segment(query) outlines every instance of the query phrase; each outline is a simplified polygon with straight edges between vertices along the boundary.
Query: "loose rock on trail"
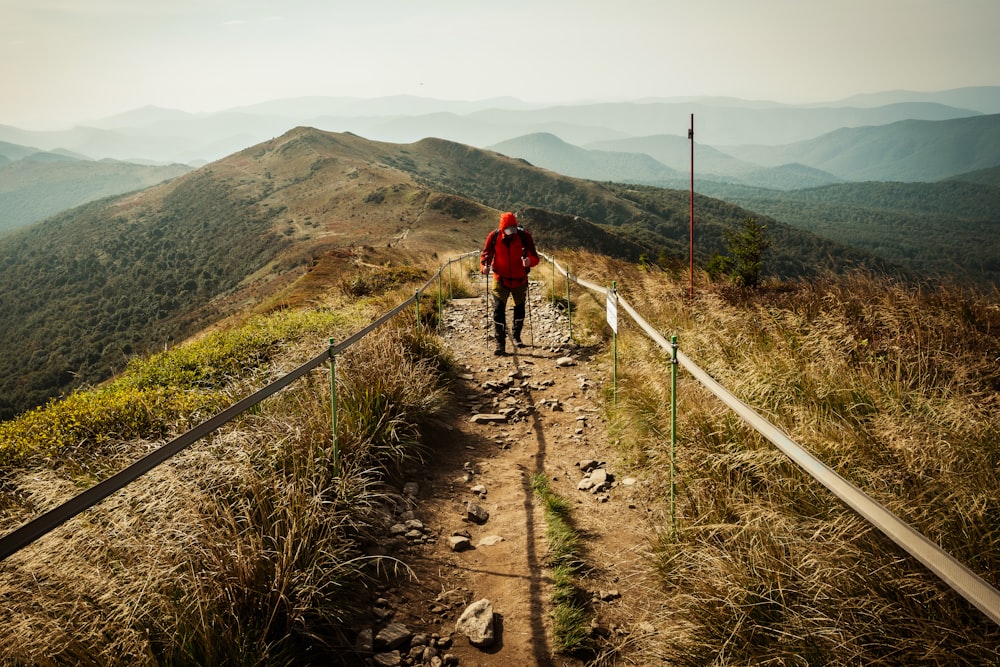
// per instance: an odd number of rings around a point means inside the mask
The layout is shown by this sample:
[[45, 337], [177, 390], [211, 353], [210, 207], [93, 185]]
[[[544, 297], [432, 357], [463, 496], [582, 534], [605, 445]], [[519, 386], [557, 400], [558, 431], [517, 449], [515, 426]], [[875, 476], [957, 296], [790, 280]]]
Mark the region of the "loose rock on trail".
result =
[[570, 519], [582, 538], [584, 566], [579, 584], [591, 594], [592, 634], [604, 647], [630, 647], [631, 664], [643, 664], [638, 653], [657, 641], [655, 599], [649, 594], [650, 544], [655, 522], [644, 498], [645, 486], [622, 469], [607, 435], [602, 387], [611, 375], [590, 350], [573, 344], [565, 315], [549, 303], [542, 285], [532, 282], [521, 348], [508, 341], [506, 357], [493, 356], [492, 328], [485, 297], [452, 300], [445, 309], [439, 333], [461, 367], [452, 405], [429, 443], [432, 451], [425, 465], [410, 471], [387, 515], [386, 552], [406, 564], [407, 572], [377, 595], [371, 628], [359, 633], [357, 649], [373, 665], [583, 665], [579, 658], [557, 654], [552, 628], [551, 586], [543, 508], [532, 488], [533, 475], [544, 474], [550, 488], [572, 504]]

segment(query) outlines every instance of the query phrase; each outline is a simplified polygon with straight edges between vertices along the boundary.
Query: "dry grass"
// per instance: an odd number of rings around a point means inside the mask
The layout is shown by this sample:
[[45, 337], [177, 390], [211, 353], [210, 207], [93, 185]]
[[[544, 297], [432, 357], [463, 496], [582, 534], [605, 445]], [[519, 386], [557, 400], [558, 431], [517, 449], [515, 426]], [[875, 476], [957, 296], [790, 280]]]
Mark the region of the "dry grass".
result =
[[[333, 465], [328, 368], [318, 369], [216, 433], [4, 562], [0, 575], [0, 663], [41, 665], [264, 664], [349, 663], [357, 621], [370, 606], [368, 584], [401, 565], [390, 558], [368, 556], [384, 529], [387, 479], [395, 468], [420, 454], [420, 422], [434, 415], [442, 401], [441, 372], [449, 361], [430, 339], [416, 336], [413, 318], [402, 315], [338, 359], [340, 462]], [[33, 458], [24, 467], [4, 470], [0, 524], [6, 530], [79, 492], [84, 487], [161, 444], [163, 440], [102, 441], [99, 450], [70, 442], [59, 459]], [[277, 376], [324, 348], [327, 337], [361, 328], [369, 319], [360, 304], [339, 309], [336, 318], [314, 317], [270, 345], [265, 368], [249, 366], [249, 376], [227, 372], [218, 390], [244, 396], [267, 375]], [[229, 361], [227, 353], [245, 346], [219, 343], [253, 339], [292, 314], [281, 313], [247, 323], [254, 331], [195, 342], [201, 352], [179, 351], [182, 364], [168, 358], [134, 368], [150, 378], [160, 370], [179, 368], [202, 379], [197, 360], [210, 360], [216, 370]], [[89, 461], [88, 465], [63, 465], [72, 458]], [[382, 298], [405, 299], [399, 292]]]
[[[776, 287], [753, 293], [699, 284], [695, 304], [688, 304], [686, 282], [598, 258], [578, 257], [571, 263], [592, 268], [581, 275], [599, 284], [617, 280], [620, 292], [664, 334], [677, 333], [682, 350], [723, 384], [831, 466], [997, 586], [1000, 567], [1000, 417], [998, 413], [1000, 316], [997, 296], [915, 288], [866, 274]], [[669, 611], [656, 625], [667, 636], [656, 658], [687, 665], [802, 664], [994, 664], [1000, 661], [1000, 629], [838, 501], [682, 372], [679, 389], [679, 429], [677, 453], [677, 540], [672, 539], [667, 512], [659, 527], [659, 568]], [[669, 494], [669, 366], [666, 354], [624, 326], [619, 339], [619, 405], [612, 414], [614, 434], [626, 458], [658, 484], [663, 508]]]

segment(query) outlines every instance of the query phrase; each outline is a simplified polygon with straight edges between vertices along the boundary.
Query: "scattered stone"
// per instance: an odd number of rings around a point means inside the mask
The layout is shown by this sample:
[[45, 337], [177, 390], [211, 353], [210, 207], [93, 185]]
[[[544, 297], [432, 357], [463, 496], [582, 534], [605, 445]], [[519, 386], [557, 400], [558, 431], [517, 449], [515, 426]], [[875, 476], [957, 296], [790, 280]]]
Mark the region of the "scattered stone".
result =
[[456, 631], [467, 636], [471, 644], [479, 648], [487, 648], [493, 645], [495, 640], [494, 613], [491, 602], [487, 599], [482, 599], [467, 607], [456, 623]]
[[475, 423], [502, 423], [507, 421], [507, 417], [502, 414], [478, 413], [470, 418], [470, 422]]
[[377, 634], [375, 638], [375, 649], [379, 651], [391, 651], [398, 648], [409, 641], [412, 638], [413, 634], [406, 626], [400, 623], [390, 623]]
[[485, 536], [479, 540], [477, 546], [494, 546], [504, 541], [504, 537], [497, 535], [493, 535], [489, 536]]
[[575, 366], [577, 362], [571, 357], [567, 356], [563, 356], [556, 360], [556, 365], [559, 367], [564, 367]]
[[373, 664], [377, 667], [399, 667], [402, 663], [402, 658], [398, 650], [394, 650], [390, 652], [376, 654], [373, 659]]
[[594, 470], [599, 466], [599, 462], [594, 459], [585, 459], [580, 461], [576, 464], [584, 473], [588, 473]]
[[470, 538], [456, 535], [449, 537], [449, 544], [451, 549], [456, 552], [460, 552], [468, 550], [472, 548], [472, 543]]
[[592, 487], [595, 492], [606, 490], [609, 479], [607, 471], [603, 468], [596, 468], [591, 471], [589, 478], [593, 485]]
[[419, 491], [419, 484], [416, 482], [406, 482], [403, 487], [403, 491], [404, 495], [414, 498], [418, 495]]
[[627, 477], [620, 481], [623, 486], [635, 486], [638, 482], [637, 478], [631, 477]]
[[355, 651], [358, 653], [367, 655], [372, 653], [374, 647], [373, 632], [371, 628], [365, 628], [360, 631], [357, 636], [355, 642]]
[[474, 486], [470, 489], [472, 493], [480, 497], [483, 497], [487, 495], [487, 488], [483, 485], [479, 484]]
[[489, 518], [489, 512], [484, 508], [476, 503], [470, 502], [466, 506], [466, 515], [469, 520], [481, 525], [487, 522]]
[[617, 589], [611, 589], [609, 590], [603, 590], [599, 591], [598, 596], [599, 599], [606, 602], [614, 600], [622, 597]]

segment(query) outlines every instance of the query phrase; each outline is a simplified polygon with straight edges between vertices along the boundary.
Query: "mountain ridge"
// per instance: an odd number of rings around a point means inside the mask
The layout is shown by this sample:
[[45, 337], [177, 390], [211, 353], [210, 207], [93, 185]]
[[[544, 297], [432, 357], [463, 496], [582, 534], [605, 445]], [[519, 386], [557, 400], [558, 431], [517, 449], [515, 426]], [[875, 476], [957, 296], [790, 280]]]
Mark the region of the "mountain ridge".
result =
[[[581, 247], [599, 243], [603, 250], [634, 261], [644, 255], [680, 266], [686, 253], [687, 193], [604, 185], [566, 177], [493, 152], [439, 139], [427, 139], [411, 144], [390, 144], [302, 127], [149, 189], [88, 204], [0, 238], [0, 280], [9, 288], [0, 295], [0, 335], [6, 341], [0, 366], [0, 415], [9, 415], [74, 386], [100, 381], [132, 354], [179, 340], [250, 301], [274, 308], [297, 299], [295, 285], [313, 272], [348, 266], [354, 261], [402, 263], [411, 252], [422, 255], [478, 248], [502, 210], [519, 210], [529, 227], [537, 221], [536, 242]], [[876, 261], [874, 257], [770, 221], [775, 240], [774, 272], [787, 275]], [[700, 213], [698, 263], [723, 248], [725, 233], [749, 213], [725, 202], [707, 202]]]
[[[299, 124], [331, 131], [354, 131], [375, 140], [409, 143], [431, 135], [481, 147], [531, 132], [550, 131], [558, 127], [579, 127], [580, 138], [586, 131], [591, 141], [664, 133], [665, 128], [674, 127], [676, 134], [685, 135], [690, 113], [698, 115], [699, 134], [709, 145], [778, 144], [809, 138], [844, 126], [887, 123], [906, 118], [936, 119], [967, 116], [978, 111], [945, 106], [935, 94], [929, 93], [915, 102], [894, 102], [882, 108], [755, 104], [716, 98], [693, 98], [698, 101], [589, 103], [554, 105], [534, 105], [506, 99], [471, 102], [450, 102], [417, 97], [399, 96], [358, 101], [342, 98], [294, 98], [238, 107], [215, 112], [193, 114], [152, 107], [130, 111], [68, 130], [41, 132], [0, 125], [0, 141], [37, 146], [46, 150], [62, 147], [94, 157], [177, 162], [212, 160], [273, 137]], [[449, 134], [449, 124], [440, 122], [442, 112], [463, 128], [461, 136]], [[164, 121], [172, 123], [169, 131], [157, 126]], [[227, 123], [243, 127], [237, 131], [227, 127]], [[125, 124], [122, 132], [112, 126]], [[991, 88], [982, 94], [988, 99]]]

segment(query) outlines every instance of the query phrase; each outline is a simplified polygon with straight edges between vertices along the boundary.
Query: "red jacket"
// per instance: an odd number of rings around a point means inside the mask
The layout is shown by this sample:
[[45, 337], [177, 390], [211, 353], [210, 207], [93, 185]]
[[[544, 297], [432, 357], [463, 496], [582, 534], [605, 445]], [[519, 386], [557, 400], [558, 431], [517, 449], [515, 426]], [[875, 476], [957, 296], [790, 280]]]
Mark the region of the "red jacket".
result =
[[[509, 288], [521, 287], [528, 284], [528, 270], [523, 264], [523, 258], [528, 257], [530, 267], [536, 266], [540, 262], [531, 234], [525, 230], [518, 228], [516, 233], [506, 236], [501, 229], [493, 230], [488, 236], [481, 254], [481, 269], [491, 264], [497, 281]], [[500, 224], [505, 227], [512, 226], [505, 220]]]

